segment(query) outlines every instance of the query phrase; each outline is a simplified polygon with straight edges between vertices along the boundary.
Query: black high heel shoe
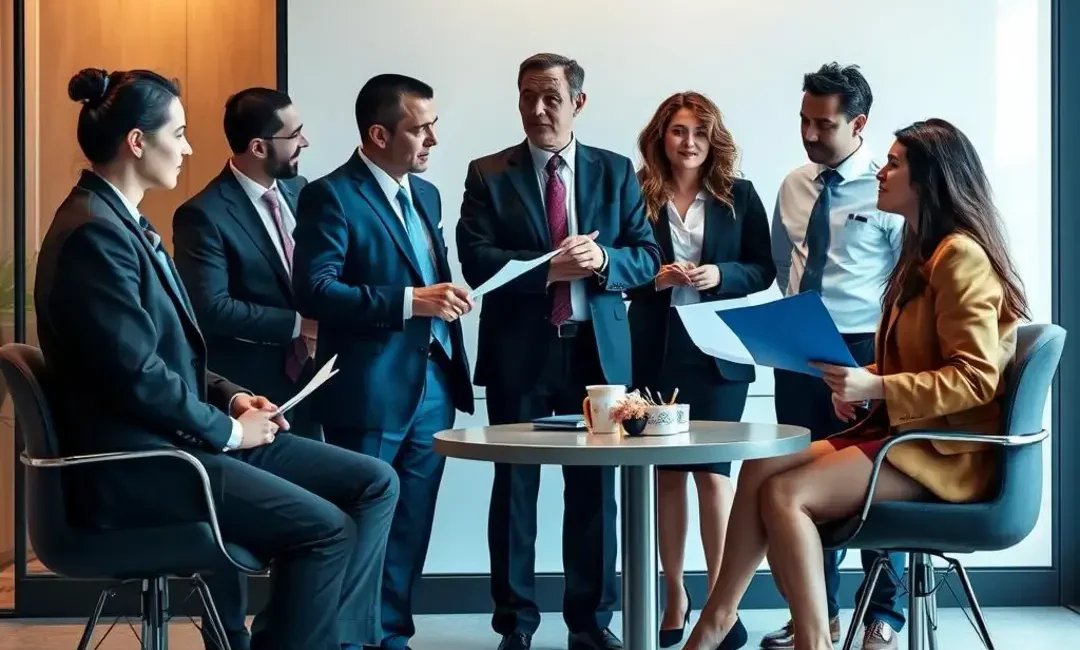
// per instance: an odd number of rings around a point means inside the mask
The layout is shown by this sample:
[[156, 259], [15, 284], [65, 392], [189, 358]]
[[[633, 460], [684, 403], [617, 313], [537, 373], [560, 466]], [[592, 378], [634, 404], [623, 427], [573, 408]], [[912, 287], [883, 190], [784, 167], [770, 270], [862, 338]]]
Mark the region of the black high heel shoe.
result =
[[692, 609], [692, 603], [689, 593], [684, 584], [683, 589], [687, 599], [687, 608], [683, 619], [683, 623], [680, 628], [672, 629], [659, 629], [659, 641], [660, 648], [668, 648], [676, 645], [681, 642], [686, 628], [689, 622]]
[[738, 616], [736, 621], [721, 643], [717, 646], [716, 650], [738, 650], [748, 643], [748, 633]]

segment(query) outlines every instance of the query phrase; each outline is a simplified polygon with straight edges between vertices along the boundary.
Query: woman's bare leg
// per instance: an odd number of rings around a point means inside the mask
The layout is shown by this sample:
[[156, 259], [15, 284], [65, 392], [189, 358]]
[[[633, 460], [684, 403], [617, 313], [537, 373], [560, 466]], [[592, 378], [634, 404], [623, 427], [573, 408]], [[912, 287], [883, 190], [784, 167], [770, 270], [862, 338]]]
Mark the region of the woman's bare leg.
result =
[[734, 490], [729, 479], [721, 474], [706, 472], [694, 472], [693, 476], [697, 489], [699, 508], [700, 533], [707, 566], [708, 588], [709, 593], [716, 583], [724, 551], [726, 532], [734, 497]]
[[835, 451], [829, 442], [821, 441], [811, 444], [807, 450], [786, 456], [745, 462], [741, 467], [729, 524], [732, 531], [738, 531], [726, 543], [717, 581], [683, 650], [713, 650], [728, 632], [736, 619], [738, 605], [754, 574], [765, 555], [767, 545], [766, 534], [759, 506], [759, 491], [764, 482], [774, 475], [803, 465], [817, 458]]
[[683, 584], [684, 578], [684, 561], [688, 511], [687, 486], [687, 472], [662, 470], [657, 472], [658, 509], [658, 542], [660, 562], [664, 577], [666, 596], [666, 603], [659, 629], [676, 629], [681, 627], [688, 603]]
[[[784, 586], [795, 627], [796, 650], [827, 650], [833, 647], [826, 604], [821, 540], [815, 523], [848, 517], [856, 513], [863, 505], [872, 467], [870, 459], [857, 447], [850, 447], [771, 477], [761, 488], [761, 506], [764, 523], [770, 543], [785, 552], [775, 554], [773, 569]], [[874, 496], [874, 500], [909, 501], [923, 499], [927, 493], [922, 486], [887, 463], [882, 466]]]

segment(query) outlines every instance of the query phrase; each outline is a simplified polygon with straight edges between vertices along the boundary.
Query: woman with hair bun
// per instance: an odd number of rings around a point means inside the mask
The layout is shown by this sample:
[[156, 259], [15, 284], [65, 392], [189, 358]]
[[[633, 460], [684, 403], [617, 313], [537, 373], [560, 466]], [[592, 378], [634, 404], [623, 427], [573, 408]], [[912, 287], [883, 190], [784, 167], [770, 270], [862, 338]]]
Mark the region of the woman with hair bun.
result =
[[[256, 618], [250, 638], [245, 626], [246, 581], [221, 557], [217, 566], [195, 567], [206, 570], [228, 642], [232, 648], [342, 650], [381, 642], [378, 615], [379, 584], [390, 522], [397, 500], [397, 477], [386, 462], [297, 436], [277, 434], [289, 428], [276, 406], [208, 370], [207, 351], [185, 289], [158, 235], [138, 207], [147, 191], [175, 188], [184, 158], [192, 153], [177, 84], [147, 69], [115, 72], [86, 68], [72, 78], [67, 89], [72, 100], [82, 103], [76, 137], [90, 165], [58, 209], [40, 248], [34, 296], [41, 348], [50, 379], [50, 400], [62, 455], [76, 455], [177, 447], [193, 455], [207, 471], [220, 529], [218, 543], [246, 549], [261, 561], [272, 561], [272, 588], [267, 606]], [[143, 527], [207, 519], [207, 508], [191, 468], [171, 461], [144, 460], [89, 465], [72, 474], [69, 496], [82, 526]], [[214, 635], [207, 633], [206, 645], [215, 648]]]

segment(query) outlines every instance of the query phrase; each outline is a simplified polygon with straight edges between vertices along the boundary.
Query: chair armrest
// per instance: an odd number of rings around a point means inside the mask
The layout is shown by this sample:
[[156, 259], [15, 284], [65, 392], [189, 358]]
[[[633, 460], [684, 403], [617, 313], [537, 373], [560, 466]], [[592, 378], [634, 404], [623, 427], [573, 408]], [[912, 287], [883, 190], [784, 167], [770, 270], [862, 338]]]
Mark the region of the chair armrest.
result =
[[30, 457], [24, 450], [20, 456], [21, 462], [26, 466], [43, 469], [68, 467], [117, 461], [157, 458], [174, 458], [185, 462], [191, 466], [198, 475], [208, 510], [208, 521], [216, 544], [220, 552], [239, 570], [245, 573], [251, 573], [250, 569], [237, 562], [227, 550], [221, 533], [209, 477], [204, 467], [198, 459], [190, 453], [176, 448], [161, 448], [156, 449], [126, 452], [113, 452], [43, 459]]
[[939, 441], [974, 442], [991, 444], [1003, 447], [1016, 447], [1039, 443], [1048, 438], [1048, 432], [1044, 429], [1032, 434], [1001, 436], [978, 433], [970, 433], [955, 431], [911, 430], [888, 439], [875, 456], [863, 506], [860, 513], [858, 523], [851, 534], [849, 540], [857, 535], [867, 519], [881, 469], [890, 448], [897, 444], [916, 440]]

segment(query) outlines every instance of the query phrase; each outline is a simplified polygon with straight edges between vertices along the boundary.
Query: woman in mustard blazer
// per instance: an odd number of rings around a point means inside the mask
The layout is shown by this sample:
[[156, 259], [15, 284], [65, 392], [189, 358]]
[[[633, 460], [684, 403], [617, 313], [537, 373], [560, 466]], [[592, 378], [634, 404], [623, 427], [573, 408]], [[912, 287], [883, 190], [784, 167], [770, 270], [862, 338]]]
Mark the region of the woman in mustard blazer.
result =
[[[876, 363], [864, 369], [819, 365], [832, 392], [836, 412], [844, 420], [854, 419], [854, 404], [872, 401], [868, 417], [850, 429], [791, 456], [746, 462], [741, 471], [729, 527], [733, 532], [726, 546], [718, 581], [685, 648], [691, 650], [734, 649], [746, 643], [745, 633], [736, 623], [738, 603], [770, 544], [784, 551], [772, 555], [774, 575], [789, 601], [798, 650], [832, 649], [824, 592], [821, 543], [815, 523], [853, 516], [862, 506], [875, 454], [888, 438], [913, 427], [999, 434], [1004, 371], [1014, 358], [1017, 324], [1029, 314], [1022, 286], [1007, 253], [1002, 230], [980, 159], [967, 137], [947, 121], [931, 119], [900, 130], [880, 172], [878, 209], [903, 215], [907, 223], [901, 256], [885, 288], [883, 318], [876, 337]], [[874, 498], [883, 501], [938, 499], [950, 502], [974, 502], [990, 497], [998, 482], [995, 448], [979, 443], [908, 442], [891, 448], [881, 469]]]

